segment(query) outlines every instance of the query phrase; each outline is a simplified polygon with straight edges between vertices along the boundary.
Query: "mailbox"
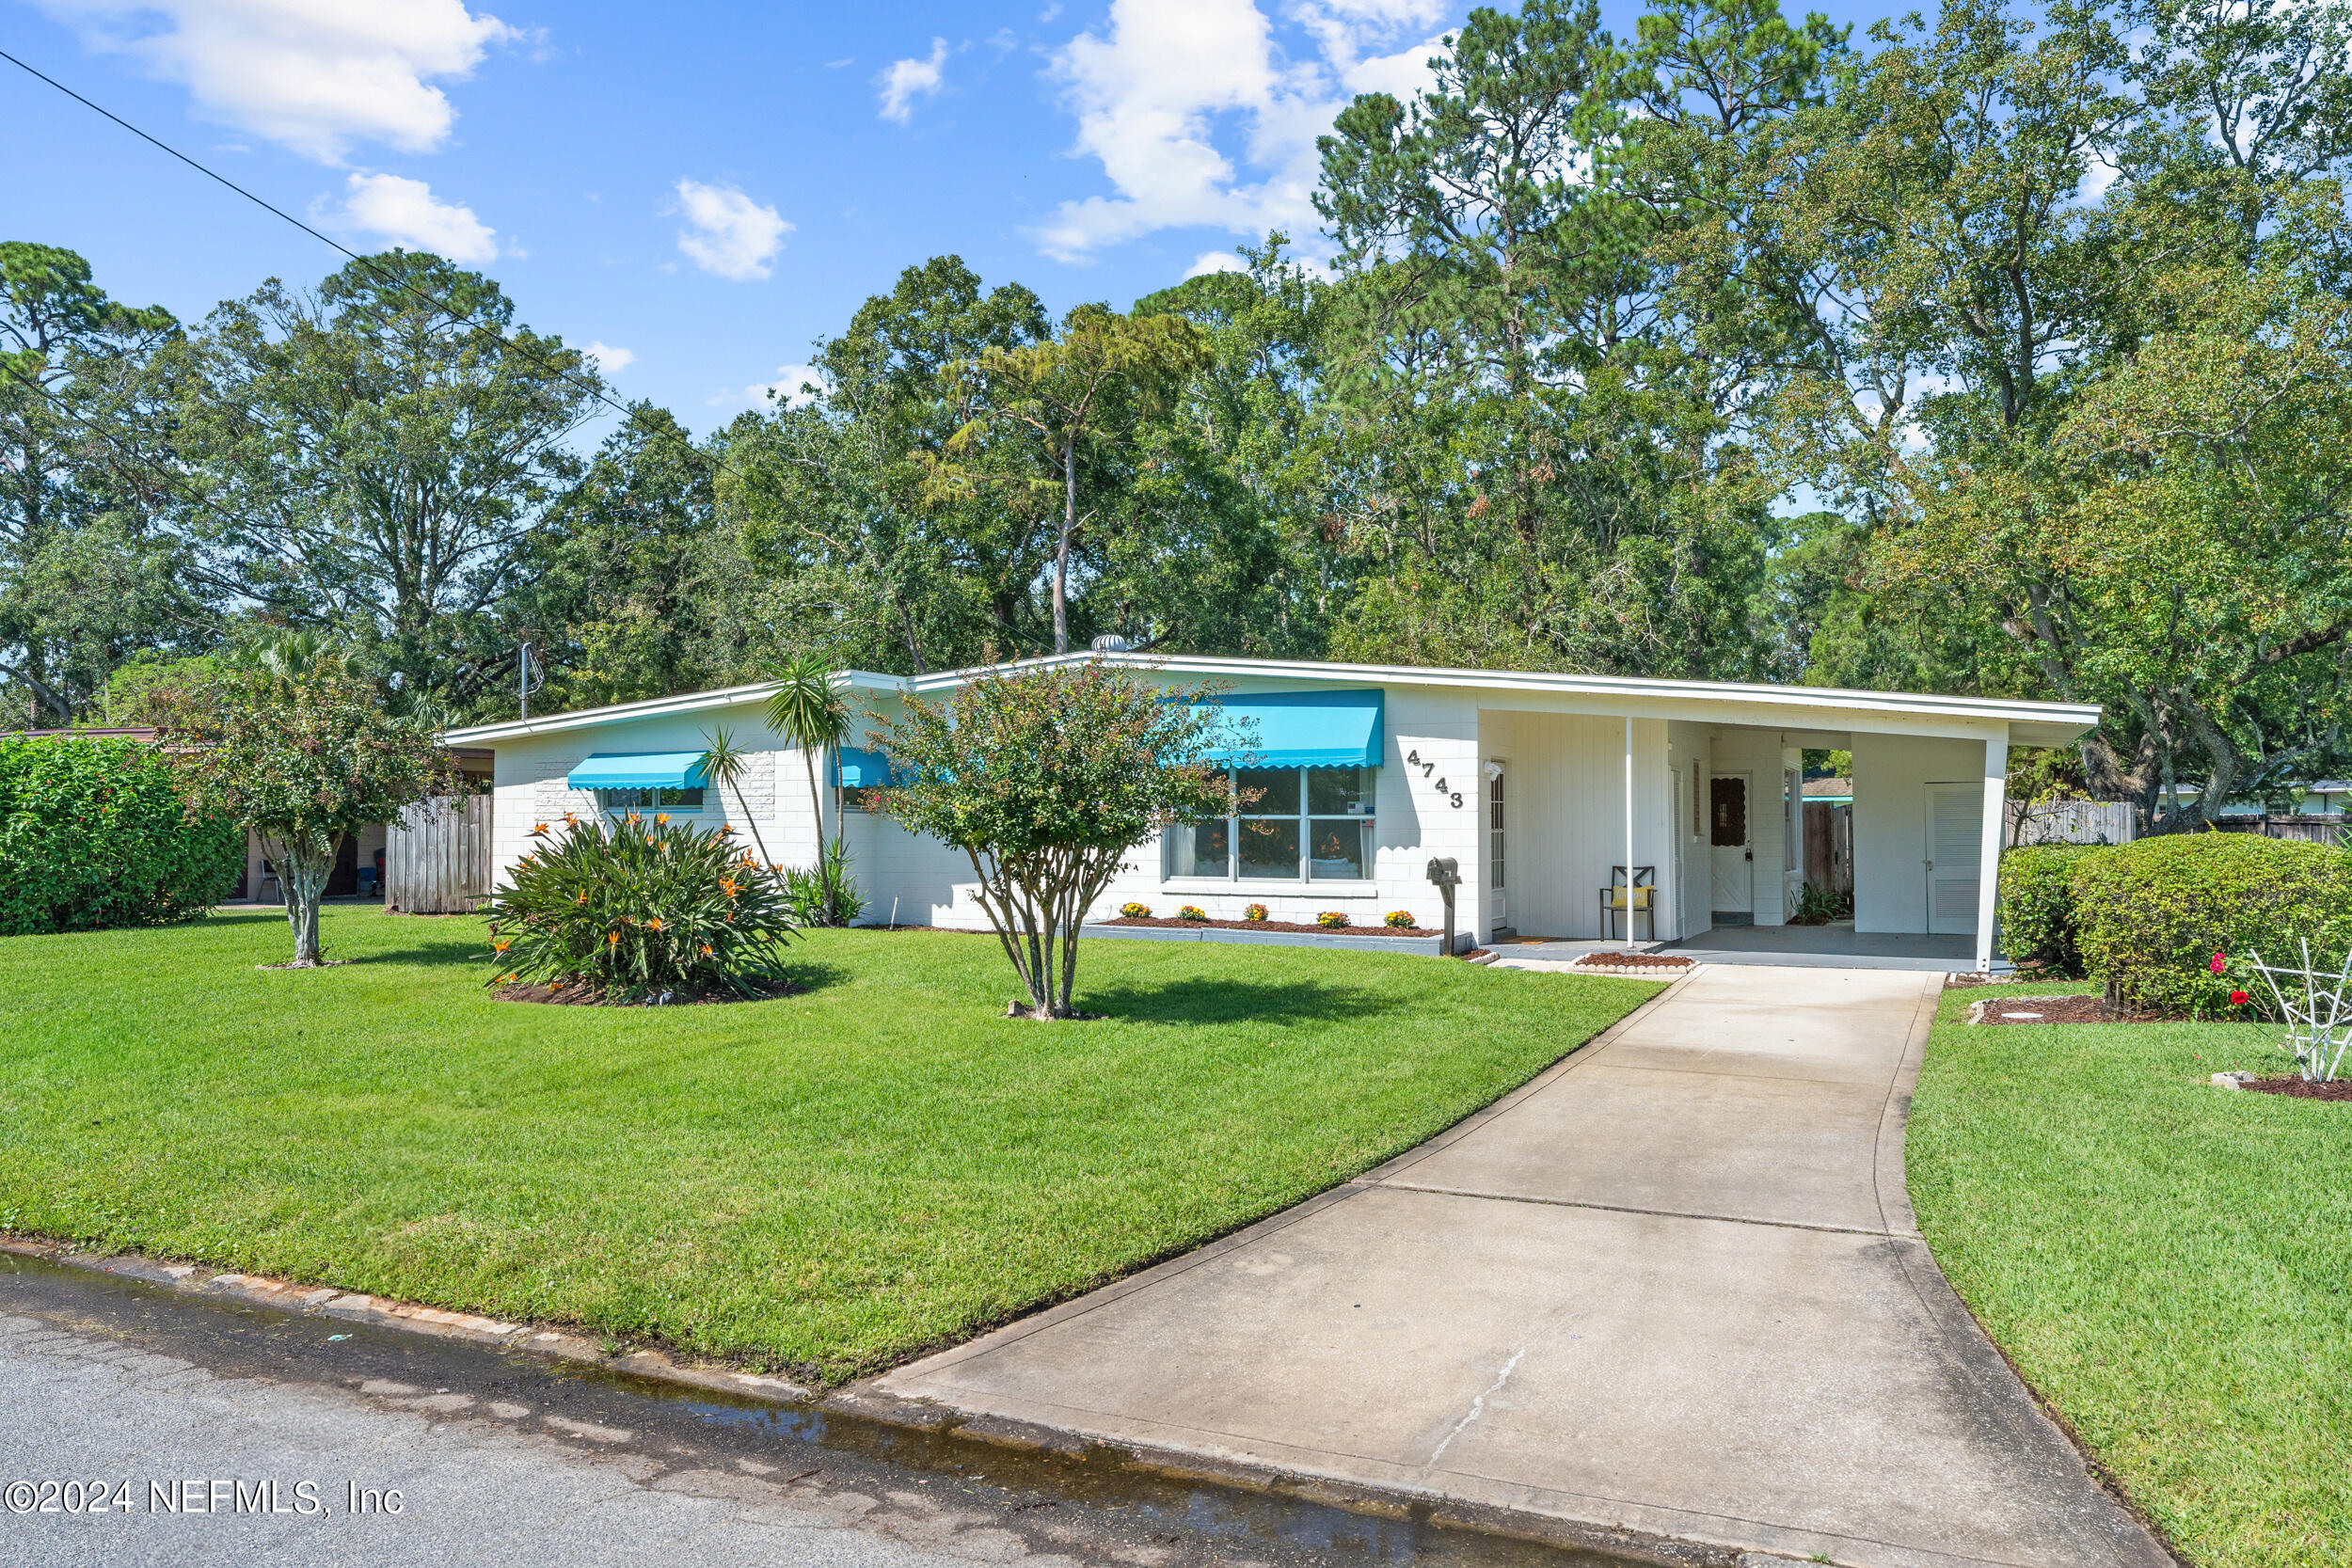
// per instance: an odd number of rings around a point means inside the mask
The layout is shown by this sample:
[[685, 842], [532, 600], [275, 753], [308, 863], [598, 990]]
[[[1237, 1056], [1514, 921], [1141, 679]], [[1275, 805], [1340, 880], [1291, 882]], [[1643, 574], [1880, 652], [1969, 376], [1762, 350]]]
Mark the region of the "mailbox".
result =
[[1440, 890], [1444, 906], [1444, 935], [1441, 954], [1451, 957], [1455, 951], [1454, 923], [1455, 889], [1462, 881], [1456, 858], [1445, 857], [1429, 859], [1426, 870], [1426, 879]]

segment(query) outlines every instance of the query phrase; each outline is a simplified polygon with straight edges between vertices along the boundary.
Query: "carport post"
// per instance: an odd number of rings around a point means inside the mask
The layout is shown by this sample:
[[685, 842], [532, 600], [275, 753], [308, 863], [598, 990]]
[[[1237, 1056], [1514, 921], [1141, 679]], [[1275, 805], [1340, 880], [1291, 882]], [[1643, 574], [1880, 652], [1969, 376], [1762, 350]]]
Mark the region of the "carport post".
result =
[[[1636, 895], [1634, 890], [1636, 879], [1634, 853], [1634, 774], [1633, 721], [1629, 714], [1624, 721], [1626, 889], [1627, 913], [1625, 929], [1627, 944], [1629, 950], [1633, 943]], [[1656, 894], [1653, 890], [1652, 940], [1656, 940]]]
[[1980, 847], [1979, 887], [1975, 967], [1979, 973], [1989, 973], [1992, 966], [2001, 848], [2005, 829], [2006, 781], [2009, 743], [2006, 725], [1998, 736], [1985, 741], [1984, 782]]

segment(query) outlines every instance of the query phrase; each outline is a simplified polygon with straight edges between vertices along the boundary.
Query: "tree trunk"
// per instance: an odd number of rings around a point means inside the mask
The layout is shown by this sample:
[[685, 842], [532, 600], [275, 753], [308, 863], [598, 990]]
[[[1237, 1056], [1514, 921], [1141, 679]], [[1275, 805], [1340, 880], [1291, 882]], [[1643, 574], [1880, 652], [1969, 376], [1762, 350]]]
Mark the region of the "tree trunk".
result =
[[278, 858], [288, 920], [295, 946], [292, 968], [318, 967], [322, 961], [319, 921], [321, 900], [339, 849], [339, 838], [330, 838], [324, 844], [298, 845], [289, 840]]
[[1069, 554], [1076, 515], [1076, 488], [1074, 467], [1074, 444], [1073, 440], [1066, 444], [1062, 456], [1065, 474], [1065, 511], [1058, 536], [1052, 593], [1056, 655], [1068, 652], [1066, 593]]
[[803, 752], [812, 806], [814, 841], [817, 854], [820, 907], [819, 924], [832, 926], [834, 910], [829, 866], [825, 849], [825, 835], [821, 806], [821, 796], [818, 783], [813, 749], [803, 747]]

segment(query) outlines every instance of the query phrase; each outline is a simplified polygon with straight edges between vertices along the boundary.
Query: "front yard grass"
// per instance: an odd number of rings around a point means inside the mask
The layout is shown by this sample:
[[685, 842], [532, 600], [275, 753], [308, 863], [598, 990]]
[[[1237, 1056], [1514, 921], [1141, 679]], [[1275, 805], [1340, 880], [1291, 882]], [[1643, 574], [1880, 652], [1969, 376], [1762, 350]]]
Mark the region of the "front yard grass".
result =
[[[1982, 991], [1947, 992], [1925, 1060], [1907, 1135], [1910, 1192], [1937, 1259], [1986, 1329], [2152, 1519], [2195, 1562], [2214, 1568], [2315, 1568], [2352, 1561], [2352, 1106], [2209, 1087], [2210, 1073], [2241, 1068], [2270, 1077], [2293, 1072], [2275, 1026], [2233, 1023], [1967, 1027], [1964, 1007]], [[2042, 987], [2001, 990], [2002, 998], [2071, 988]]]
[[556, 1321], [829, 1382], [882, 1367], [1241, 1227], [1388, 1159], [1524, 1082], [1659, 989], [1635, 981], [1502, 971], [1399, 955], [1104, 940], [1083, 945], [1078, 996], [1109, 1022], [1041, 1024], [1001, 1017], [1014, 981], [993, 938], [949, 933], [814, 932], [792, 949], [807, 993], [761, 1003], [640, 1010], [531, 1006], [487, 996], [482, 924], [328, 907], [328, 956], [362, 960], [316, 972], [257, 972], [286, 954], [287, 927], [276, 913], [220, 913], [188, 927], [0, 940], [0, 1227], [513, 1318]]

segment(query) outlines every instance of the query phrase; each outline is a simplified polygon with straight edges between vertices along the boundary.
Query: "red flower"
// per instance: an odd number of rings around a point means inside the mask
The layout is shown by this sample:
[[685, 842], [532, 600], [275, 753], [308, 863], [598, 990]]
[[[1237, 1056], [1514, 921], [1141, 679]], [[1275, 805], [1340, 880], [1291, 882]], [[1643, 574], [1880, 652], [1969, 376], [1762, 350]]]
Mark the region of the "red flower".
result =
[[2224, 954], [2217, 952], [2210, 960], [2209, 966], [2210, 972], [2217, 975], [2225, 972], [2227, 961]]
[[2248, 992], [2241, 990], [2233, 990], [2230, 994], [2230, 1003], [2233, 1006], [2246, 1006], [2250, 1000]]

